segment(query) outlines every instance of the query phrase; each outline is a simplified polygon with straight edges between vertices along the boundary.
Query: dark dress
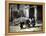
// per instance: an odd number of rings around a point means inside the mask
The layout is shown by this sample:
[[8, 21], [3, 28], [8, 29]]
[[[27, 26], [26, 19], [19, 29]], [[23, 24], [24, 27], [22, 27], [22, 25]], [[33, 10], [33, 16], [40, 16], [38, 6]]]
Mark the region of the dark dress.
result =
[[32, 23], [32, 27], [35, 27], [35, 20], [36, 19], [32, 20], [31, 25]]

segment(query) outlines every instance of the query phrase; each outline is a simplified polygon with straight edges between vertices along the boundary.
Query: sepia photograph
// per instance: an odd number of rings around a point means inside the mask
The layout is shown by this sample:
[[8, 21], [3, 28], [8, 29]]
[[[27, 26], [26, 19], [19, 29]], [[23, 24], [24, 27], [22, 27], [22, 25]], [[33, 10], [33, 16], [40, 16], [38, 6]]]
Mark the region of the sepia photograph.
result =
[[33, 32], [37, 32], [42, 30], [43, 24], [43, 6], [42, 5], [38, 5], [28, 4], [21, 4], [9, 3], [9, 14], [10, 12], [9, 23], [10, 21], [9, 26], [10, 32], [27, 32], [25, 31], [29, 32], [27, 31]]

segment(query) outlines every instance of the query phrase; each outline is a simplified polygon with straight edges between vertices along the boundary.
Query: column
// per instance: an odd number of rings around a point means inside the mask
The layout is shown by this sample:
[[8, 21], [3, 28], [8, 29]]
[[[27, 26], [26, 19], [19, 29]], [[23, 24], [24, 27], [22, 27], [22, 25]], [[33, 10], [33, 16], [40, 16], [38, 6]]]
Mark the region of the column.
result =
[[37, 6], [34, 6], [34, 12], [35, 22], [35, 26], [37, 23]]
[[27, 6], [24, 6], [24, 12], [26, 17], [29, 18], [29, 5], [25, 5]]

